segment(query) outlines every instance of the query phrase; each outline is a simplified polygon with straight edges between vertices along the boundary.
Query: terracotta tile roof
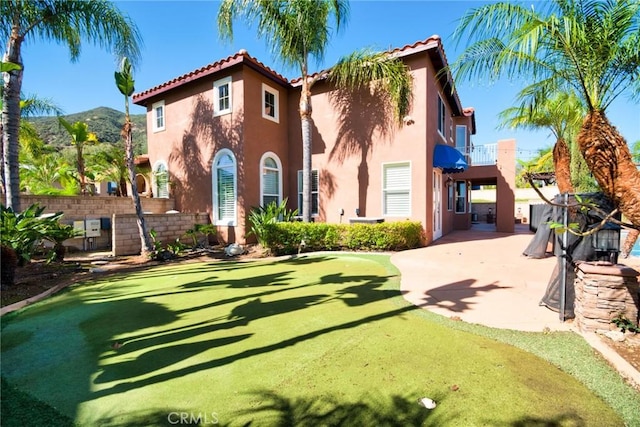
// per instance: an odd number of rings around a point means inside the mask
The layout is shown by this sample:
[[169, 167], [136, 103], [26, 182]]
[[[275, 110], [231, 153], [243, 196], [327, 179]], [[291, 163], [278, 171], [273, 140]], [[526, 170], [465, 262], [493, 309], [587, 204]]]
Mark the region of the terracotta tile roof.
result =
[[[410, 44], [404, 46], [400, 48], [395, 48], [387, 52], [398, 57], [403, 57], [420, 52], [430, 49], [436, 48], [441, 45], [441, 38], [437, 35], [432, 35], [426, 39]], [[326, 69], [308, 76], [311, 78], [324, 78], [323, 74], [327, 74], [328, 70]], [[297, 78], [290, 81], [292, 86], [300, 86], [302, 78]]]
[[[302, 77], [291, 80], [287, 79], [250, 55], [244, 49], [231, 56], [190, 72], [154, 87], [133, 95], [133, 104], [144, 105], [153, 97], [191, 82], [241, 63], [247, 65], [284, 86], [299, 87], [302, 81]], [[445, 69], [448, 65], [440, 35], [433, 35], [425, 39], [387, 51], [392, 55], [402, 58], [414, 54], [428, 51], [437, 71]], [[442, 75], [439, 79], [446, 96], [452, 105], [454, 115], [475, 115], [472, 108], [462, 108], [457, 93], [452, 91], [452, 78], [448, 71], [446, 75]], [[312, 79], [325, 79], [328, 70], [326, 69], [308, 76]]]
[[134, 157], [134, 164], [139, 166], [144, 165], [149, 165], [150, 163], [149, 155], [147, 154], [141, 154], [141, 155]]
[[187, 73], [156, 86], [133, 95], [133, 104], [145, 105], [149, 99], [168, 91], [231, 67], [235, 65], [243, 63], [251, 67], [277, 82], [283, 85], [289, 85], [289, 81], [284, 77], [250, 55], [243, 49], [233, 55]]

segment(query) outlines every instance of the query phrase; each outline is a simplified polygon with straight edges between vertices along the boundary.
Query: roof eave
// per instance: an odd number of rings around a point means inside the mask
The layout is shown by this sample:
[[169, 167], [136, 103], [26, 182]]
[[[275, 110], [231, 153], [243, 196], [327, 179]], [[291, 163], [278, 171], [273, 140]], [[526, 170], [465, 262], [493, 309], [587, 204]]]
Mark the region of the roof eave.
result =
[[232, 68], [241, 64], [249, 67], [279, 84], [286, 87], [290, 85], [287, 79], [271, 70], [245, 52], [242, 51], [221, 61], [216, 62], [178, 77], [168, 82], [163, 83], [154, 87], [133, 95], [133, 104], [146, 106], [152, 98], [156, 98], [168, 92], [206, 77]]

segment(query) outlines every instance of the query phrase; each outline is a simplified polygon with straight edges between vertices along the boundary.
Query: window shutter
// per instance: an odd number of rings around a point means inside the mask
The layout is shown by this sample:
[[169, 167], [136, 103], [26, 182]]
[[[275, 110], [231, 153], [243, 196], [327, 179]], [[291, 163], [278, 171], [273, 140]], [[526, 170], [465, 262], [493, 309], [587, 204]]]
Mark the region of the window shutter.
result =
[[225, 154], [217, 161], [216, 170], [218, 201], [218, 220], [235, 220], [236, 199], [235, 188], [235, 164], [233, 158], [229, 155]]
[[217, 172], [218, 192], [218, 201], [219, 219], [233, 219], [235, 216], [234, 177], [233, 169], [228, 167], [224, 168], [218, 168]]
[[278, 172], [273, 170], [265, 170], [263, 176], [263, 193], [266, 195], [278, 195]]
[[168, 189], [168, 184], [169, 182], [167, 169], [163, 164], [159, 164], [156, 168], [154, 175], [156, 187], [156, 196], [154, 197], [161, 198], [169, 198]]
[[399, 216], [410, 215], [410, 196], [411, 176], [409, 164], [399, 164], [397, 165], [389, 165], [385, 166], [384, 175], [384, 214], [390, 216]]

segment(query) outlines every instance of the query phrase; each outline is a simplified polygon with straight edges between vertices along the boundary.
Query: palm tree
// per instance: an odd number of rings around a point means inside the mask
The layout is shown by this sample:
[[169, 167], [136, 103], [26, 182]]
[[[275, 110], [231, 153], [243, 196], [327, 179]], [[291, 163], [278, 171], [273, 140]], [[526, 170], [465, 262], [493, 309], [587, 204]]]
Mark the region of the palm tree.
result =
[[24, 131], [24, 126], [31, 123], [25, 121], [21, 121], [20, 152], [19, 158], [20, 168], [20, 177], [22, 189], [32, 194], [61, 195], [73, 195], [77, 194], [79, 187], [74, 175], [74, 170], [61, 153], [51, 146], [45, 145], [40, 138]]
[[76, 122], [72, 124], [68, 122], [62, 117], [58, 117], [59, 122], [67, 131], [71, 137], [71, 143], [76, 149], [76, 162], [80, 185], [80, 189], [82, 196], [87, 193], [86, 185], [85, 164], [83, 152], [86, 145], [95, 144], [99, 143], [98, 139], [96, 134], [88, 131], [88, 127], [87, 123], [81, 122]]
[[[21, 118], [32, 117], [38, 115], [47, 115], [52, 114], [59, 115], [63, 112], [52, 100], [39, 98], [35, 96], [30, 96], [25, 98], [21, 97], [20, 102], [19, 101]], [[21, 120], [19, 127], [19, 145], [28, 147], [32, 150], [40, 150], [43, 146], [35, 128], [30, 122]], [[5, 181], [5, 166], [4, 145], [0, 143], [0, 157], [2, 160], [0, 163], [0, 190], [6, 194]], [[0, 81], [0, 109], [3, 109], [3, 104], [4, 86]], [[12, 64], [1, 62], [3, 71], [15, 69], [15, 66], [9, 66]], [[0, 140], [3, 136], [3, 126], [0, 122]]]
[[109, 144], [102, 144], [89, 154], [87, 161], [94, 173], [96, 181], [109, 181], [117, 183], [116, 192], [116, 196], [122, 196], [127, 194], [122, 191], [123, 186], [126, 191], [126, 186], [128, 171], [125, 150], [118, 146]]
[[126, 56], [121, 61], [120, 70], [115, 72], [115, 77], [116, 85], [125, 98], [125, 122], [122, 131], [122, 136], [125, 141], [125, 149], [126, 161], [131, 189], [131, 196], [134, 203], [141, 243], [141, 255], [147, 256], [152, 252], [153, 248], [151, 237], [147, 230], [140, 199], [137, 188], [132, 135], [132, 124], [129, 112], [129, 98], [135, 90], [131, 64]]
[[469, 46], [453, 65], [457, 79], [487, 78], [492, 79], [503, 77], [529, 81], [538, 88], [539, 93], [552, 93], [573, 90], [588, 109], [577, 138], [581, 153], [601, 189], [636, 228], [640, 226], [640, 173], [633, 163], [628, 145], [606, 116], [606, 110], [617, 97], [626, 92], [637, 99], [640, 94], [640, 2], [636, 0], [603, 1], [599, 0], [554, 0], [535, 3], [535, 8], [509, 2], [492, 3], [470, 10], [462, 18], [453, 36], [459, 40], [468, 40]]
[[312, 121], [311, 88], [320, 79], [329, 78], [337, 84], [357, 89], [370, 82], [375, 81], [384, 87], [394, 103], [398, 124], [409, 108], [411, 90], [411, 78], [406, 67], [400, 59], [384, 54], [367, 55], [361, 52], [340, 61], [339, 65], [326, 73], [310, 74], [310, 60], [315, 59], [318, 63], [322, 61], [330, 39], [332, 22], [337, 32], [341, 29], [348, 16], [348, 3], [343, 0], [319, 0], [315, 1], [303, 0], [222, 0], [217, 20], [219, 30], [223, 38], [232, 39], [234, 18], [242, 18], [249, 23], [257, 23], [258, 36], [267, 39], [274, 55], [286, 66], [296, 68], [301, 74], [301, 94], [299, 104], [299, 112], [301, 121], [303, 152], [303, 195], [302, 212], [303, 220], [308, 223], [311, 219], [312, 133]]
[[[580, 183], [580, 162], [584, 162], [580, 153], [573, 150], [578, 145], [575, 140], [585, 114], [585, 108], [573, 93], [557, 92], [548, 96], [543, 96], [529, 92], [530, 86], [519, 93], [518, 98], [522, 103], [518, 106], [505, 109], [499, 115], [503, 127], [529, 129], [547, 128], [557, 138], [553, 148], [553, 167], [555, 171], [557, 185], [560, 193], [573, 193]], [[542, 100], [536, 102], [535, 98]]]
[[516, 176], [516, 186], [519, 188], [525, 188], [529, 185], [529, 181], [527, 179], [527, 175], [536, 174], [543, 174], [548, 172], [553, 169], [553, 152], [552, 148], [542, 148], [537, 150], [536, 156], [526, 161], [518, 159], [518, 173]]
[[140, 39], [137, 28], [128, 17], [124, 16], [116, 6], [106, 0], [78, 1], [56, 0], [30, 1], [13, 0], [2, 0], [0, 4], [0, 35], [5, 41], [6, 48], [2, 62], [16, 64], [20, 67], [3, 72], [5, 84], [3, 96], [2, 123], [6, 205], [19, 212], [20, 192], [18, 159], [20, 115], [20, 95], [23, 76], [22, 45], [25, 40], [47, 40], [67, 44], [73, 61], [78, 60], [81, 48], [81, 42], [85, 40], [111, 50], [117, 55], [138, 59]]

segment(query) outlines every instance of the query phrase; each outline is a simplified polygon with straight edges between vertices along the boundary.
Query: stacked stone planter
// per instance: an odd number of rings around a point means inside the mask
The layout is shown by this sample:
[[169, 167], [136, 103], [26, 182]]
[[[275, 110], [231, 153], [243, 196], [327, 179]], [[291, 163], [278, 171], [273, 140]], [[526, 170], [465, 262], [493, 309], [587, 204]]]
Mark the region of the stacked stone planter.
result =
[[584, 332], [605, 332], [619, 329], [611, 320], [621, 315], [638, 325], [638, 314], [640, 305], [639, 298], [638, 271], [626, 266], [618, 264], [584, 262], [577, 265], [575, 284], [575, 321], [578, 328]]

